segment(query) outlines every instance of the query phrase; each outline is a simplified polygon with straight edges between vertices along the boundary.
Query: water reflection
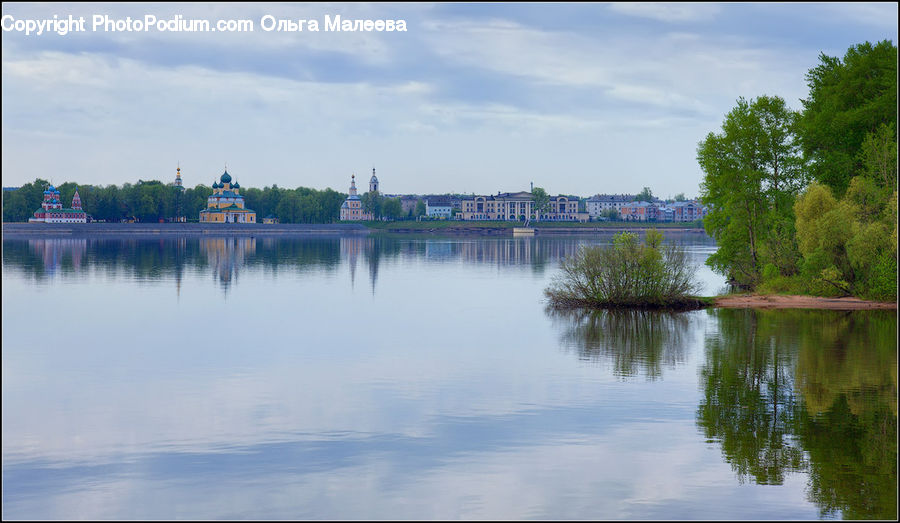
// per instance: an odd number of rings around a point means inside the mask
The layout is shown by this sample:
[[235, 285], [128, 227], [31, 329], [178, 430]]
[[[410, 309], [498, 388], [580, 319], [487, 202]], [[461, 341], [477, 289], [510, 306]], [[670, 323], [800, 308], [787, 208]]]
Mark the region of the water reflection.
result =
[[[172, 238], [118, 240], [110, 239], [55, 239], [3, 240], [3, 262], [5, 267], [20, 270], [38, 282], [57, 276], [77, 278], [83, 267], [93, 267], [112, 274], [129, 276], [147, 281], [175, 278], [179, 283], [187, 266], [210, 272], [225, 290], [236, 283], [242, 270], [260, 267], [275, 274], [285, 270], [305, 272], [334, 271], [344, 262], [348, 264], [351, 286], [355, 285], [357, 265], [363, 263], [374, 295], [381, 264], [409, 260], [421, 260], [438, 263], [453, 261], [475, 266], [523, 267], [540, 276], [561, 258], [572, 255], [584, 244], [608, 244], [613, 234], [595, 234], [588, 236], [509, 238], [426, 237], [386, 235], [295, 238], [251, 237]], [[668, 232], [667, 238], [696, 251], [697, 263], [701, 263], [714, 243], [704, 235]], [[710, 293], [720, 288], [720, 277], [711, 277]]]
[[86, 247], [86, 240], [82, 239], [51, 239], [47, 240], [28, 240], [28, 247], [41, 258], [44, 270], [49, 274], [53, 274], [58, 270], [65, 265], [66, 271], [80, 272], [82, 259], [84, 255]]
[[809, 474], [809, 496], [825, 517], [841, 513], [844, 518], [896, 519], [897, 460], [897, 391], [896, 314], [888, 311], [841, 312], [796, 310], [711, 310], [716, 328], [706, 339], [706, 361], [700, 372], [703, 397], [697, 411], [697, 422], [708, 439], [717, 443], [740, 480], [749, 480], [761, 484], [784, 484], [786, 474], [803, 471]]
[[256, 246], [256, 239], [251, 237], [219, 237], [215, 238], [204, 238], [199, 240], [201, 252], [205, 255], [207, 262], [212, 268], [223, 289], [227, 290], [232, 281], [237, 279], [240, 270], [246, 262], [247, 258], [255, 254]]
[[[198, 519], [725, 519], [738, 515], [762, 519], [807, 519], [836, 516], [892, 519], [896, 508], [896, 317], [884, 312], [843, 313], [806, 311], [576, 312], [547, 315], [540, 297], [560, 256], [601, 238], [454, 238], [369, 236], [363, 237], [201, 239], [4, 241], [3, 259], [3, 509], [5, 518]], [[40, 342], [47, 327], [65, 334], [64, 342]], [[223, 318], [241, 328], [219, 329], [209, 318]], [[698, 262], [711, 243], [695, 244]]]
[[562, 332], [561, 339], [566, 348], [577, 352], [580, 359], [594, 362], [609, 361], [616, 375], [622, 377], [643, 375], [652, 380], [661, 377], [663, 367], [671, 368], [685, 361], [687, 348], [691, 346], [698, 318], [696, 314], [635, 310], [590, 311], [586, 310], [562, 311], [546, 309]]

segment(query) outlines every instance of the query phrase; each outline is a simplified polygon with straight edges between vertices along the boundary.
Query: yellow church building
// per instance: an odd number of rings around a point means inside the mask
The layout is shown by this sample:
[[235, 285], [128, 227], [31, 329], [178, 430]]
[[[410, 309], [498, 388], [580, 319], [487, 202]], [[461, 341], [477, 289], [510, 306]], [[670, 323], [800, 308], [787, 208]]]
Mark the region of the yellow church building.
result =
[[213, 194], [209, 196], [207, 209], [200, 211], [199, 222], [204, 223], [256, 223], [256, 212], [245, 208], [244, 197], [239, 194], [240, 186], [235, 180], [232, 184], [232, 178], [226, 170], [221, 177], [219, 181], [212, 184]]

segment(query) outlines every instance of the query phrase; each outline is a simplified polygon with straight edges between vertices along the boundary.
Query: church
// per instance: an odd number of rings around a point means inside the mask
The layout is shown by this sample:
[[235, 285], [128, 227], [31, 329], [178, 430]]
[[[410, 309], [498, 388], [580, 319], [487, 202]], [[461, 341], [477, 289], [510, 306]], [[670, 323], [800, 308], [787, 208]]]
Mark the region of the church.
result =
[[232, 184], [232, 178], [226, 169], [219, 181], [212, 184], [213, 194], [209, 196], [207, 208], [200, 212], [199, 219], [200, 223], [256, 223], [256, 212], [245, 208], [244, 197], [239, 194], [240, 186], [235, 180]]
[[86, 223], [87, 219], [86, 212], [82, 209], [81, 200], [77, 190], [75, 192], [72, 201], [71, 208], [63, 208], [60, 199], [60, 191], [51, 184], [43, 193], [42, 209], [35, 211], [33, 217], [28, 219], [30, 223]]
[[[345, 221], [352, 221], [373, 220], [373, 213], [365, 212], [362, 208], [362, 201], [358, 195], [355, 180], [355, 173], [351, 177], [351, 183], [348, 196], [341, 206], [340, 213], [340, 220]], [[370, 190], [372, 190], [373, 184], [377, 191], [377, 180], [373, 170], [373, 175], [370, 181]]]

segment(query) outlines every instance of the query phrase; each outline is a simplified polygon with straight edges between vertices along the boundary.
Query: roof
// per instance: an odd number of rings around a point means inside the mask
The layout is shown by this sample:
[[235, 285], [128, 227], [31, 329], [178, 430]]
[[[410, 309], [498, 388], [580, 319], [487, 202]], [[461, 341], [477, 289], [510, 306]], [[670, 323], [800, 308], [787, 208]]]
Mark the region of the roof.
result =
[[255, 213], [256, 212], [250, 209], [241, 208], [234, 204], [228, 207], [220, 208], [208, 208], [201, 211], [200, 212], [245, 212]]
[[82, 209], [65, 208], [55, 209], [45, 209], [41, 208], [35, 212], [58, 213], [81, 213], [86, 214], [86, 212]]
[[586, 200], [590, 202], [605, 201], [612, 201], [625, 202], [632, 201], [635, 195], [621, 194], [610, 195], [608, 194], [598, 194]]
[[513, 193], [499, 193], [496, 195], [489, 195], [469, 196], [462, 199], [470, 201], [476, 198], [482, 198], [493, 201], [498, 200], [524, 200], [531, 201], [533, 197], [532, 193], [525, 191]]

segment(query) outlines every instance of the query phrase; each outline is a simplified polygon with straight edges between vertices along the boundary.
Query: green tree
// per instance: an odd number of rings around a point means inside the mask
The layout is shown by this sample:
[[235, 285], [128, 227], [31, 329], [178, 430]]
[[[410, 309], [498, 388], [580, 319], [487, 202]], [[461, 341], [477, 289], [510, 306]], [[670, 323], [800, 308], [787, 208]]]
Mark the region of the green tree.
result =
[[618, 210], [614, 208], [608, 208], [601, 211], [601, 216], [608, 219], [608, 220], [613, 221], [618, 220], [620, 217]]
[[550, 205], [550, 197], [547, 193], [546, 190], [540, 187], [535, 187], [532, 191], [533, 210], [538, 217], [549, 209]]
[[380, 219], [382, 215], [382, 207], [384, 199], [380, 192], [376, 191], [370, 191], [372, 192], [367, 192], [362, 195], [361, 200], [362, 207], [364, 212], [369, 213], [376, 219]]
[[896, 126], [894, 121], [889, 124], [880, 124], [877, 130], [866, 135], [860, 151], [860, 158], [863, 168], [863, 173], [865, 177], [874, 181], [889, 191], [897, 189], [897, 149]]
[[3, 222], [23, 222], [28, 220], [36, 210], [40, 208], [43, 200], [43, 192], [49, 184], [48, 180], [38, 179], [29, 184], [25, 184], [13, 191], [3, 191]]
[[806, 78], [810, 90], [808, 98], [802, 101], [804, 108], [799, 124], [804, 154], [811, 161], [810, 170], [815, 179], [831, 187], [837, 197], [842, 196], [852, 177], [863, 173], [866, 164], [860, 153], [867, 136], [878, 131], [882, 124], [889, 125], [897, 118], [897, 47], [887, 39], [874, 45], [868, 42], [851, 47], [842, 59], [820, 54], [820, 65], [808, 71]]
[[414, 217], [418, 217], [423, 216], [426, 214], [426, 208], [425, 204], [422, 200], [418, 200], [415, 207], [414, 213]]
[[654, 197], [650, 188], [648, 187], [643, 187], [642, 191], [635, 196], [635, 201], [641, 201], [652, 202], [654, 201]]
[[738, 99], [737, 105], [726, 117], [720, 134], [710, 133], [698, 147], [698, 161], [705, 175], [701, 187], [701, 201], [711, 209], [704, 222], [707, 232], [716, 239], [719, 249], [706, 261], [713, 269], [729, 277], [732, 282], [740, 286], [753, 287], [760, 283], [763, 267], [771, 263], [777, 274], [794, 274], [799, 256], [794, 239], [793, 197], [805, 183], [803, 164], [793, 130], [796, 114], [788, 109], [780, 97], [762, 96], [749, 102], [742, 98]]
[[681, 202], [686, 201], [686, 197], [685, 197], [684, 193], [679, 193], [675, 195], [674, 200], [677, 202]]
[[808, 286], [808, 291], [817, 294], [852, 294], [873, 299], [896, 300], [896, 191], [889, 196], [886, 189], [878, 187], [875, 182], [862, 176], [852, 178], [844, 197], [840, 201], [834, 197], [830, 188], [815, 182], [798, 198], [795, 204], [797, 237], [799, 250], [803, 257], [802, 277]]
[[382, 213], [384, 217], [393, 220], [399, 219], [402, 215], [402, 205], [399, 198], [386, 198], [383, 203], [382, 208]]

